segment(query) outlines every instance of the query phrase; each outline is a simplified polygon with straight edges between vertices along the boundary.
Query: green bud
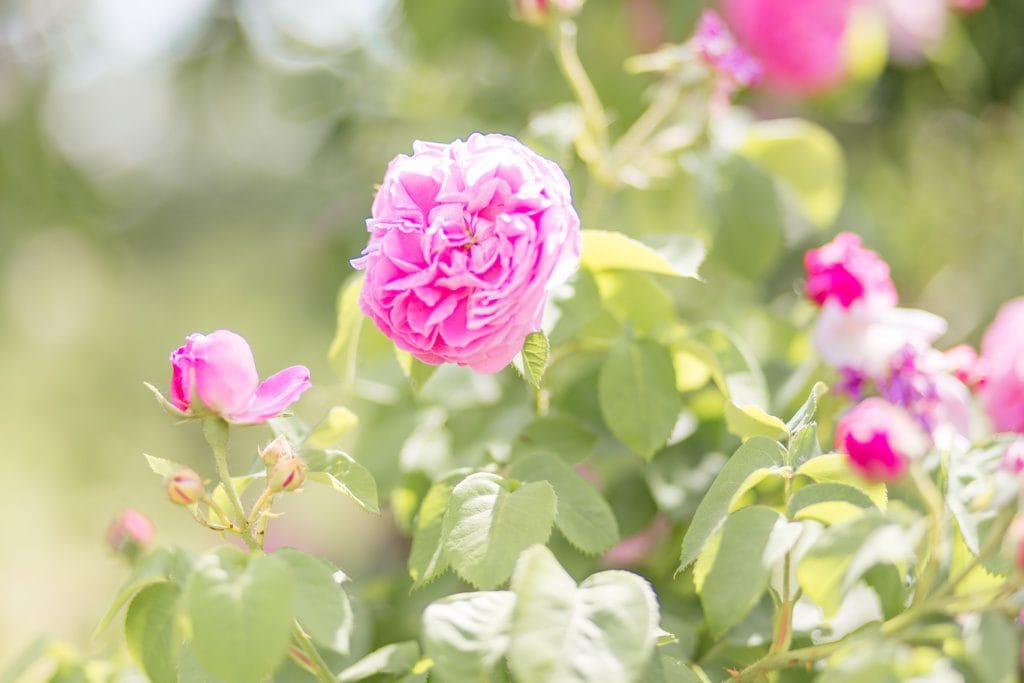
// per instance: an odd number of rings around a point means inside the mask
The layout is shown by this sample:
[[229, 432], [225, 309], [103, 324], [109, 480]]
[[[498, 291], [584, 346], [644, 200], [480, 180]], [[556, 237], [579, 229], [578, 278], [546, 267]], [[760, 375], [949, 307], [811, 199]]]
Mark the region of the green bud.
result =
[[281, 435], [276, 438], [261, 451], [260, 458], [268, 468], [272, 468], [277, 462], [283, 459], [295, 457], [294, 451], [290, 443], [284, 435]]
[[301, 487], [304, 482], [306, 474], [306, 465], [299, 456], [292, 455], [288, 457], [281, 457], [270, 469], [268, 473], [268, 488], [273, 492], [292, 491]]

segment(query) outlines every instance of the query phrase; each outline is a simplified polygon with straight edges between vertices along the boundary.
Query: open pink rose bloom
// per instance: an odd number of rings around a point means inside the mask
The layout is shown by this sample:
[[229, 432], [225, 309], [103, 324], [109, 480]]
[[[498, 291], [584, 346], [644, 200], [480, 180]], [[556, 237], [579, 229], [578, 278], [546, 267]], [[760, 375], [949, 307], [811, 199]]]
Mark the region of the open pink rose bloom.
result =
[[567, 279], [577, 267], [580, 247], [579, 220], [573, 207], [568, 180], [556, 164], [540, 156], [511, 137], [495, 134], [473, 134], [466, 141], [458, 140], [450, 144], [415, 142], [413, 156], [399, 155], [390, 164], [375, 199], [367, 226], [371, 236], [362, 257], [353, 261], [353, 266], [367, 272], [360, 298], [361, 308], [396, 345], [429, 364], [456, 363], [487, 374], [499, 371], [513, 359], [528, 334], [539, 329], [547, 292]]
[[194, 400], [200, 401], [205, 409], [237, 424], [254, 424], [263, 422], [280, 414], [310, 387], [309, 372], [305, 366], [291, 366], [260, 382], [251, 348], [242, 336], [226, 330], [218, 330], [208, 335], [194, 334], [188, 336], [185, 344], [173, 352], [170, 359], [173, 368], [170, 390], [171, 404], [183, 411], [190, 411]]

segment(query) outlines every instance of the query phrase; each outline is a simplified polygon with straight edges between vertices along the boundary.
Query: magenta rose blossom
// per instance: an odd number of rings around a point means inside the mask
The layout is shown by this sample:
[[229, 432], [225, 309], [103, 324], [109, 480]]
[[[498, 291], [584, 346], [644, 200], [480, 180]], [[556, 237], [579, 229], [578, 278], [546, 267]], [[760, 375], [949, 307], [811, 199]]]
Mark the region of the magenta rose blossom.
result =
[[415, 142], [413, 156], [399, 155], [389, 165], [367, 221], [370, 240], [362, 256], [351, 263], [366, 274], [360, 298], [361, 308], [396, 345], [428, 364], [457, 363], [485, 373], [499, 372], [517, 354], [527, 334], [538, 330], [548, 290], [566, 280], [577, 267], [580, 247], [579, 220], [573, 207], [568, 180], [560, 168], [511, 137], [494, 134], [473, 134], [466, 141], [458, 140], [450, 144]]
[[987, 413], [998, 431], [1024, 433], [1024, 296], [1004, 304], [983, 337], [981, 348], [981, 359], [985, 380], [978, 392]]
[[840, 419], [836, 426], [835, 441], [837, 450], [846, 454], [851, 467], [867, 480], [874, 481], [894, 481], [902, 476], [910, 460], [924, 454], [928, 447], [928, 439], [919, 425], [900, 408], [880, 398], [867, 398]]
[[819, 248], [807, 251], [804, 259], [807, 278], [805, 287], [807, 296], [820, 306], [829, 301], [835, 301], [847, 309], [854, 303], [862, 300], [887, 306], [896, 306], [898, 296], [891, 278], [888, 264], [875, 252], [862, 246], [860, 237], [853, 233], [841, 232], [829, 243]]
[[[171, 354], [172, 374], [170, 389], [170, 401], [178, 409], [200, 415], [204, 409], [237, 424], [253, 424], [263, 422], [280, 414], [304, 392], [310, 387], [309, 372], [305, 366], [293, 366], [280, 371], [260, 383], [251, 349], [243, 337], [227, 330], [218, 330], [208, 335], [194, 334], [188, 336], [185, 344]], [[197, 399], [203, 405], [199, 411], [193, 402]]]
[[776, 90], [793, 94], [815, 93], [837, 85], [845, 78], [847, 65], [845, 35], [855, 0], [722, 0], [722, 6], [726, 19], [738, 41], [758, 60], [763, 68], [766, 85]]
[[730, 92], [737, 87], [752, 87], [759, 83], [763, 75], [760, 63], [741, 47], [737, 45], [731, 33], [719, 15], [712, 10], [705, 10], [699, 20], [693, 39], [694, 48], [702, 60], [725, 80], [725, 88]]

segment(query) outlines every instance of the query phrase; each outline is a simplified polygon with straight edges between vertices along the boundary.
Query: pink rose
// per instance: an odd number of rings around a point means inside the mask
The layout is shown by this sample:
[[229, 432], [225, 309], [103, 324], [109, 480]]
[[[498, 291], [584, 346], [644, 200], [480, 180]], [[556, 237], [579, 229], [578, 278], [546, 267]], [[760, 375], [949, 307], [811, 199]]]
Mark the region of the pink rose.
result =
[[972, 12], [977, 11], [985, 7], [987, 3], [987, 0], [948, 0], [949, 6], [954, 10], [964, 12]]
[[875, 252], [863, 247], [859, 236], [849, 232], [841, 232], [829, 243], [819, 248], [807, 251], [804, 260], [807, 277], [805, 288], [807, 296], [820, 306], [827, 301], [837, 301], [843, 308], [848, 308], [857, 301], [865, 300], [872, 304], [895, 306], [899, 298], [891, 278], [888, 264]]
[[131, 508], [125, 508], [119, 512], [110, 525], [107, 531], [107, 544], [113, 550], [131, 555], [136, 553], [151, 542], [155, 532], [153, 524], [145, 515]]
[[372, 206], [372, 218], [366, 222], [371, 236], [362, 257], [353, 261], [353, 266], [367, 272], [360, 298], [361, 308], [395, 344], [428, 364], [454, 362], [487, 373], [497, 372], [510, 362], [529, 333], [538, 330], [548, 290], [567, 279], [577, 267], [580, 247], [579, 219], [572, 205], [569, 182], [559, 167], [506, 135], [473, 134], [466, 141], [458, 140], [450, 144], [415, 142], [412, 156], [400, 155], [391, 162]]
[[960, 381], [969, 387], [978, 387], [984, 383], [984, 366], [975, 350], [966, 344], [960, 344], [946, 350], [943, 355], [948, 370]]
[[1000, 464], [1001, 469], [1012, 474], [1019, 474], [1024, 472], [1024, 439], [1017, 439], [1008, 446], [1001, 459]]
[[837, 450], [847, 454], [849, 463], [861, 476], [871, 481], [895, 481], [902, 476], [910, 459], [922, 456], [928, 447], [928, 439], [919, 425], [901, 409], [880, 398], [868, 398], [861, 402], [839, 420], [836, 428], [835, 441]]
[[751, 87], [759, 83], [763, 75], [763, 69], [757, 60], [741, 47], [737, 45], [727, 26], [718, 14], [712, 10], [705, 10], [701, 16], [692, 40], [694, 49], [703, 61], [724, 79], [724, 89], [727, 95], [738, 87]]
[[724, 15], [738, 41], [760, 62], [765, 74], [765, 83], [770, 88], [790, 94], [806, 94], [819, 92], [837, 85], [845, 78], [847, 65], [845, 35], [855, 0], [722, 0]]
[[986, 411], [998, 431], [1024, 432], [1024, 296], [1004, 304], [983, 337], [981, 349], [981, 360], [985, 373], [985, 382], [978, 392]]
[[[180, 410], [199, 415], [205, 410], [238, 424], [253, 424], [263, 422], [280, 414], [304, 392], [310, 387], [309, 372], [305, 366], [293, 366], [280, 371], [260, 383], [251, 349], [243, 337], [227, 330], [218, 330], [208, 335], [194, 334], [188, 336], [185, 344], [173, 352], [170, 359], [173, 368], [170, 389], [170, 402]], [[197, 406], [194, 402], [197, 398], [202, 406]]]

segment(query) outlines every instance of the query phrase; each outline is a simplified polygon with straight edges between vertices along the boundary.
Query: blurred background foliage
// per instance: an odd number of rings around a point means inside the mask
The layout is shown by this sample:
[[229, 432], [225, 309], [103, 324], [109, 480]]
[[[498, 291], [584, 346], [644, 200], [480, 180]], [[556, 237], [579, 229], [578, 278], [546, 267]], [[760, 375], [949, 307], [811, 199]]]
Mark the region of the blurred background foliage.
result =
[[[524, 135], [565, 166], [581, 198], [586, 188], [585, 169], [551, 136], [529, 135], [530, 116], [571, 99], [540, 32], [513, 21], [504, 0], [235, 0], [9, 0], [0, 11], [0, 411], [4, 472], [0, 511], [0, 664], [41, 632], [84, 643], [123, 573], [102, 542], [104, 528], [119, 507], [135, 506], [157, 521], [159, 539], [203, 550], [211, 540], [180, 511], [167, 504], [140, 454], [144, 451], [192, 465], [208, 477], [213, 475], [198, 429], [172, 428], [141, 383], [167, 384], [167, 355], [189, 332], [228, 328], [248, 337], [263, 375], [295, 362], [310, 365], [317, 389], [298, 406], [298, 415], [316, 422], [335, 401], [337, 380], [325, 357], [335, 326], [334, 297], [366, 239], [363, 222], [387, 162], [417, 139], [448, 141], [476, 130]], [[823, 124], [838, 137], [847, 156], [846, 200], [834, 227], [858, 232], [890, 262], [905, 304], [931, 309], [951, 321], [946, 343], [975, 342], [1001, 301], [1024, 291], [1024, 55], [1024, 5], [1017, 0], [991, 0], [986, 10], [955, 20], [930, 61], [886, 69], [877, 80], [812, 103], [783, 101], [751, 92], [743, 100], [759, 116], [801, 115]], [[724, 319], [738, 329], [772, 376], [773, 358], [795, 366], [806, 351], [776, 329], [797, 303], [802, 250], [825, 241], [830, 232], [782, 229], [749, 187], [724, 188], [717, 201], [741, 214], [746, 231], [710, 245], [704, 283], [679, 285], [674, 302], [691, 320]], [[661, 0], [589, 0], [580, 18], [580, 52], [620, 132], [639, 114], [650, 81], [622, 69], [627, 57], [688, 36], [702, 3]], [[373, 578], [405, 574], [406, 545], [390, 517], [372, 518], [345, 501], [310, 491], [274, 528], [282, 541], [328, 556], [364, 585], [367, 602], [408, 586]], [[679, 171], [647, 191], [623, 190], [586, 218], [586, 227], [642, 234], [683, 232], [711, 240], [696, 178]], [[628, 509], [617, 509], [624, 535], [641, 528], [655, 511], [644, 482], [626, 478], [618, 482]], [[364, 458], [394, 461], [414, 423], [387, 425]], [[470, 387], [483, 406], [497, 390], [487, 377]], [[248, 429], [235, 451], [253, 453], [262, 434]]]

